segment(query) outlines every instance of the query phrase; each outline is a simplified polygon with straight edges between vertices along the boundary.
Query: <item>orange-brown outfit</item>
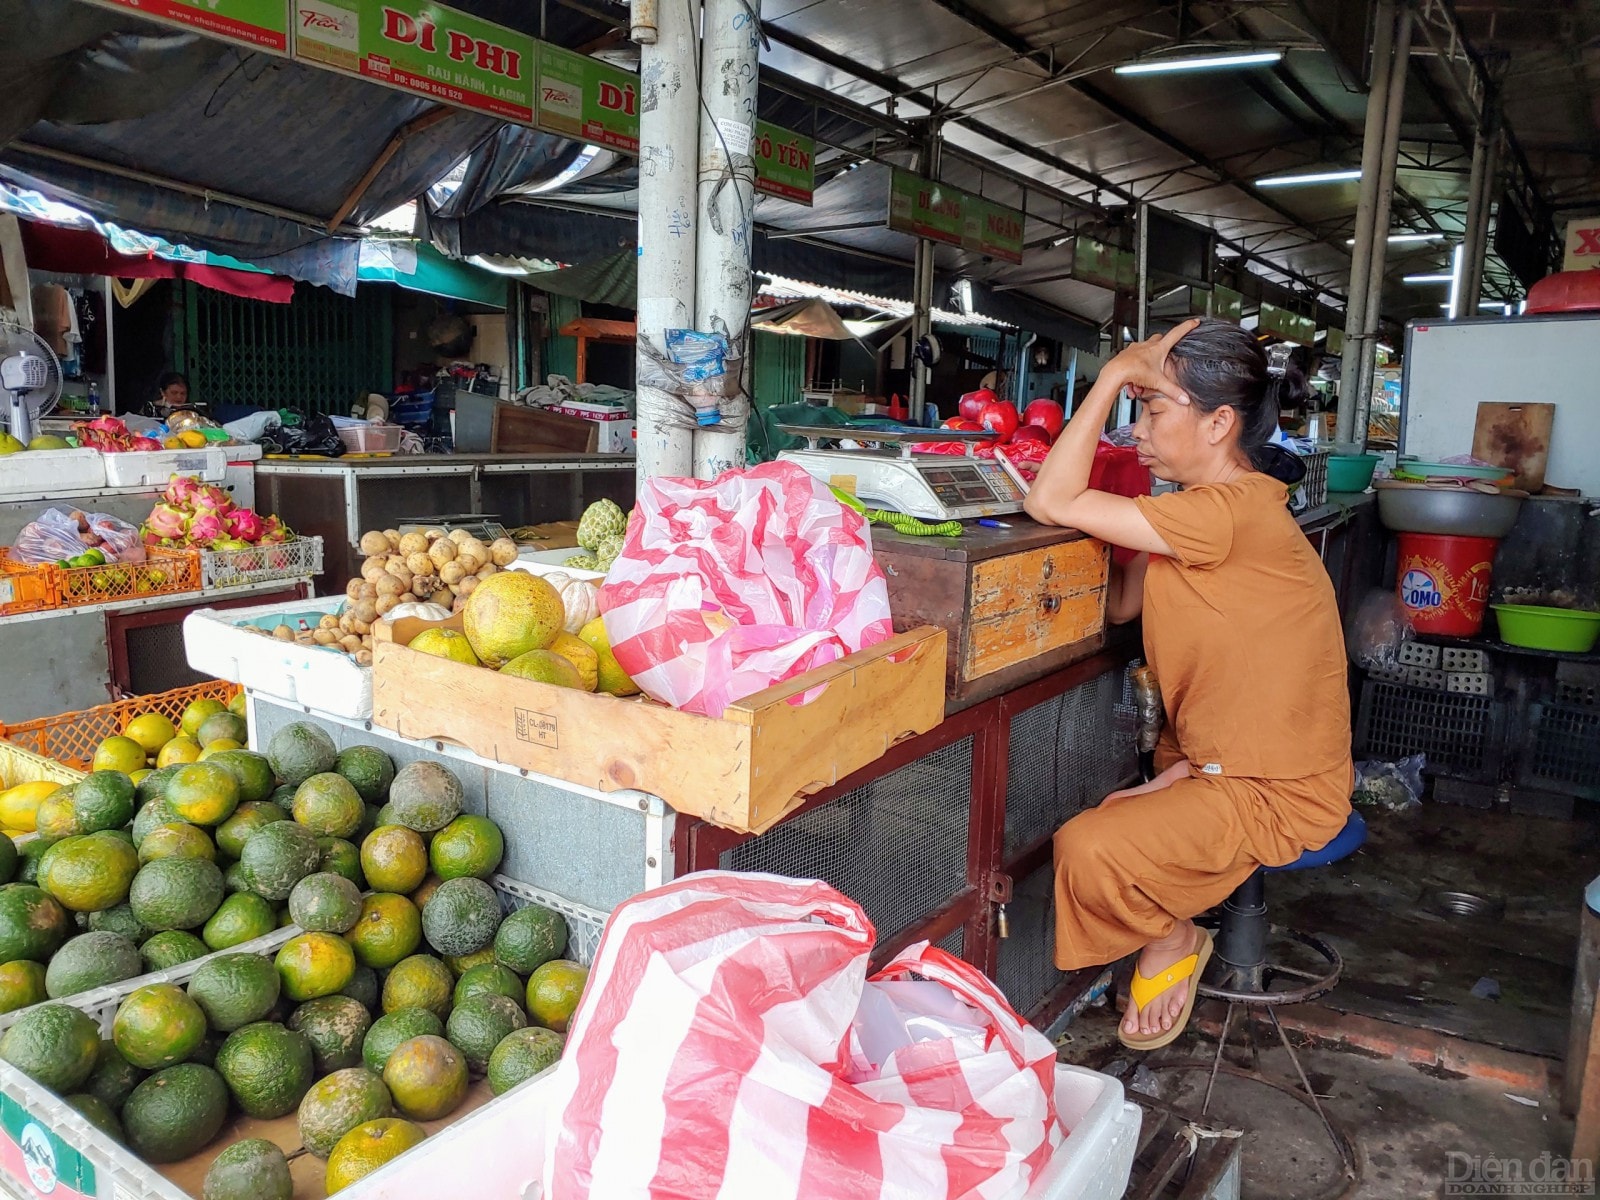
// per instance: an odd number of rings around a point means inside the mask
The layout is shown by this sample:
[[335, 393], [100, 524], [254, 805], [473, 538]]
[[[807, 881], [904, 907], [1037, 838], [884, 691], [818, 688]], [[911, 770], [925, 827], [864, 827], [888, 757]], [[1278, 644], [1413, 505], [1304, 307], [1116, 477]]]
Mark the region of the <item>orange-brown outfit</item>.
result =
[[1328, 573], [1286, 507], [1285, 485], [1252, 472], [1237, 481], [1137, 499], [1141, 511], [1174, 552], [1172, 558], [1152, 555], [1144, 586], [1143, 621], [1145, 655], [1160, 681], [1167, 721], [1157, 759], [1162, 768], [1186, 757], [1192, 775], [1160, 791], [1112, 800], [1069, 821], [1055, 834], [1056, 965], [1064, 970], [1110, 962], [1170, 933], [1176, 920], [1192, 917], [1219, 903], [1260, 865], [1281, 865], [1331, 840], [1349, 817], [1352, 780], [1347, 673], [1339, 612]]

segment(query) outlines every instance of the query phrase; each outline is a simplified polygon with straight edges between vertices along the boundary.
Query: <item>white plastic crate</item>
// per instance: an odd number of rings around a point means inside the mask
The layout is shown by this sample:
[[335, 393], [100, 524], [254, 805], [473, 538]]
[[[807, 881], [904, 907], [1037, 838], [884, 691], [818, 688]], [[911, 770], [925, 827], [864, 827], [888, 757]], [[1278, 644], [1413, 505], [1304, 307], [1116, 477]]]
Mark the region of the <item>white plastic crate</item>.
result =
[[202, 609], [190, 613], [183, 622], [186, 657], [190, 667], [213, 677], [229, 680], [274, 698], [342, 718], [368, 721], [372, 714], [372, 672], [340, 651], [318, 646], [306, 646], [248, 632], [240, 626], [253, 624], [264, 628], [305, 615], [314, 623], [324, 614], [339, 612], [347, 599], [341, 595], [266, 605], [222, 610]]
[[[0, 1193], [28, 1200], [60, 1200], [63, 1184], [84, 1195], [119, 1200], [194, 1200], [193, 1196], [93, 1126], [57, 1096], [7, 1064], [0, 1062]], [[501, 1106], [498, 1099], [468, 1114], [406, 1155], [400, 1170], [383, 1169], [389, 1182], [372, 1190], [367, 1178], [341, 1192], [341, 1200], [373, 1200], [377, 1197], [410, 1200], [426, 1193], [415, 1190], [414, 1173], [438, 1149], [446, 1161], [437, 1165], [458, 1181], [463, 1162], [452, 1154], [457, 1126], [472, 1125]], [[569, 928], [567, 956], [588, 965], [597, 947], [605, 915], [502, 875], [491, 879], [507, 912], [537, 902], [563, 913]], [[185, 984], [213, 954], [172, 968], [57, 1001], [81, 1009], [96, 1020], [107, 1038], [117, 1007], [135, 989], [154, 983]], [[273, 953], [300, 930], [292, 926], [218, 953]], [[0, 1030], [10, 1026], [26, 1009], [0, 1016]], [[29, 1157], [21, 1155], [15, 1137], [27, 1140]], [[11, 1163], [27, 1163], [21, 1176], [10, 1169]], [[458, 1185], [432, 1194], [457, 1195]], [[528, 1140], [520, 1134], [514, 1144], [524, 1146]], [[488, 1164], [475, 1160], [474, 1172]], [[488, 1195], [475, 1186], [474, 1195]], [[504, 1200], [519, 1200], [509, 1192]]]
[[16, 497], [58, 495], [106, 487], [105, 455], [94, 449], [63, 449], [59, 450], [26, 451], [0, 456], [0, 497]]
[[320, 575], [323, 567], [323, 543], [320, 537], [300, 537], [287, 543], [251, 547], [241, 550], [226, 551], [204, 550], [200, 552], [203, 588], [208, 590], [277, 579], [292, 580]]
[[[461, 1163], [472, 1163], [472, 1193], [476, 1200], [539, 1200], [544, 1194], [540, 1178], [545, 1148], [558, 1116], [551, 1107], [555, 1068], [550, 1069], [435, 1135], [418, 1150], [379, 1169], [340, 1195], [357, 1200], [412, 1200], [419, 1196], [452, 1196], [460, 1193]], [[1136, 1105], [1125, 1101], [1121, 1083], [1108, 1076], [1073, 1065], [1057, 1064], [1055, 1089], [1058, 1111], [1070, 1132], [1027, 1193], [1024, 1200], [1115, 1200], [1123, 1195], [1130, 1177], [1142, 1116]], [[515, 1155], [504, 1152], [507, 1145], [518, 1147]]]
[[219, 447], [152, 451], [128, 451], [103, 454], [106, 486], [115, 487], [151, 485], [165, 486], [173, 475], [192, 476], [204, 482], [222, 482], [225, 476], [228, 460], [228, 451]]

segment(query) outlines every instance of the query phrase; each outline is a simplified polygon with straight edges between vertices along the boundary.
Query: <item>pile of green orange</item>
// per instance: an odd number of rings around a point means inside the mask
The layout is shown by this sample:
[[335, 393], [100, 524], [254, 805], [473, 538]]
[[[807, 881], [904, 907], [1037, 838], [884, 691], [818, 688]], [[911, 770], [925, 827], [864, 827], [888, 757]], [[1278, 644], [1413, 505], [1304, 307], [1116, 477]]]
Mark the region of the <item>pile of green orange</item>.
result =
[[[464, 812], [461, 782], [442, 764], [419, 760], [400, 769], [374, 746], [338, 751], [322, 729], [302, 722], [279, 730], [263, 754], [233, 749], [196, 763], [157, 769], [136, 784], [119, 771], [98, 771], [40, 807], [43, 851], [16, 858], [28, 881], [0, 887], [0, 1011], [32, 1005], [0, 1039], [0, 1057], [62, 1095], [97, 1125], [153, 1163], [187, 1158], [214, 1140], [232, 1107], [262, 1119], [296, 1111], [303, 1146], [327, 1160], [327, 1191], [333, 1192], [422, 1140], [419, 1123], [447, 1118], [464, 1100], [471, 1076], [485, 1076], [496, 1095], [556, 1061], [588, 970], [564, 958], [569, 932], [561, 914], [535, 905], [507, 914], [490, 882], [505, 849], [502, 834], [490, 820]], [[205, 1191], [209, 1200], [277, 1195], [288, 1173], [278, 1146], [250, 1140], [218, 1155]], [[93, 1020], [66, 1004], [40, 1003], [203, 957], [184, 987], [163, 981], [136, 988], [117, 1009], [110, 1040], [102, 1043]], [[291, 923], [298, 930], [271, 957], [236, 947]]]

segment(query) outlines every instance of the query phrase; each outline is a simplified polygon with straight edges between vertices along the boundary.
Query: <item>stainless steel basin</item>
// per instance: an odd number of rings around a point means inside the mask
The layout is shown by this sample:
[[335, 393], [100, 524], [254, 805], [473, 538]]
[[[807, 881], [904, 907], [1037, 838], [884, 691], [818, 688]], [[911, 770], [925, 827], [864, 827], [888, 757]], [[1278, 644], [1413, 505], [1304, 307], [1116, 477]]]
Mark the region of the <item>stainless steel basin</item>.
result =
[[1385, 484], [1381, 481], [1377, 486], [1380, 520], [1390, 531], [1503, 539], [1515, 525], [1524, 497], [1515, 495], [1487, 494], [1471, 490]]

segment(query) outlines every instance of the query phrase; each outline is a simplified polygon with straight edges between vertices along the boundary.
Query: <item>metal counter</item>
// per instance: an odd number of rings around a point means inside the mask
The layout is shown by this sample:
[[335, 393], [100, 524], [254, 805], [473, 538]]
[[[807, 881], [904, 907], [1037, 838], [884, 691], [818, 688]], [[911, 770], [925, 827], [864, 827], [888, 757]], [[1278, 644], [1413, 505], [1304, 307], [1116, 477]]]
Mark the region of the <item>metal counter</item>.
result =
[[262, 459], [255, 468], [260, 510], [278, 513], [298, 533], [324, 537], [326, 570], [318, 586], [326, 592], [339, 591], [358, 568], [361, 557], [355, 547], [364, 531], [388, 528], [409, 517], [445, 514], [491, 514], [508, 527], [576, 519], [587, 505], [608, 497], [627, 511], [635, 498], [635, 459], [630, 456], [587, 454], [462, 454], [337, 459]]

